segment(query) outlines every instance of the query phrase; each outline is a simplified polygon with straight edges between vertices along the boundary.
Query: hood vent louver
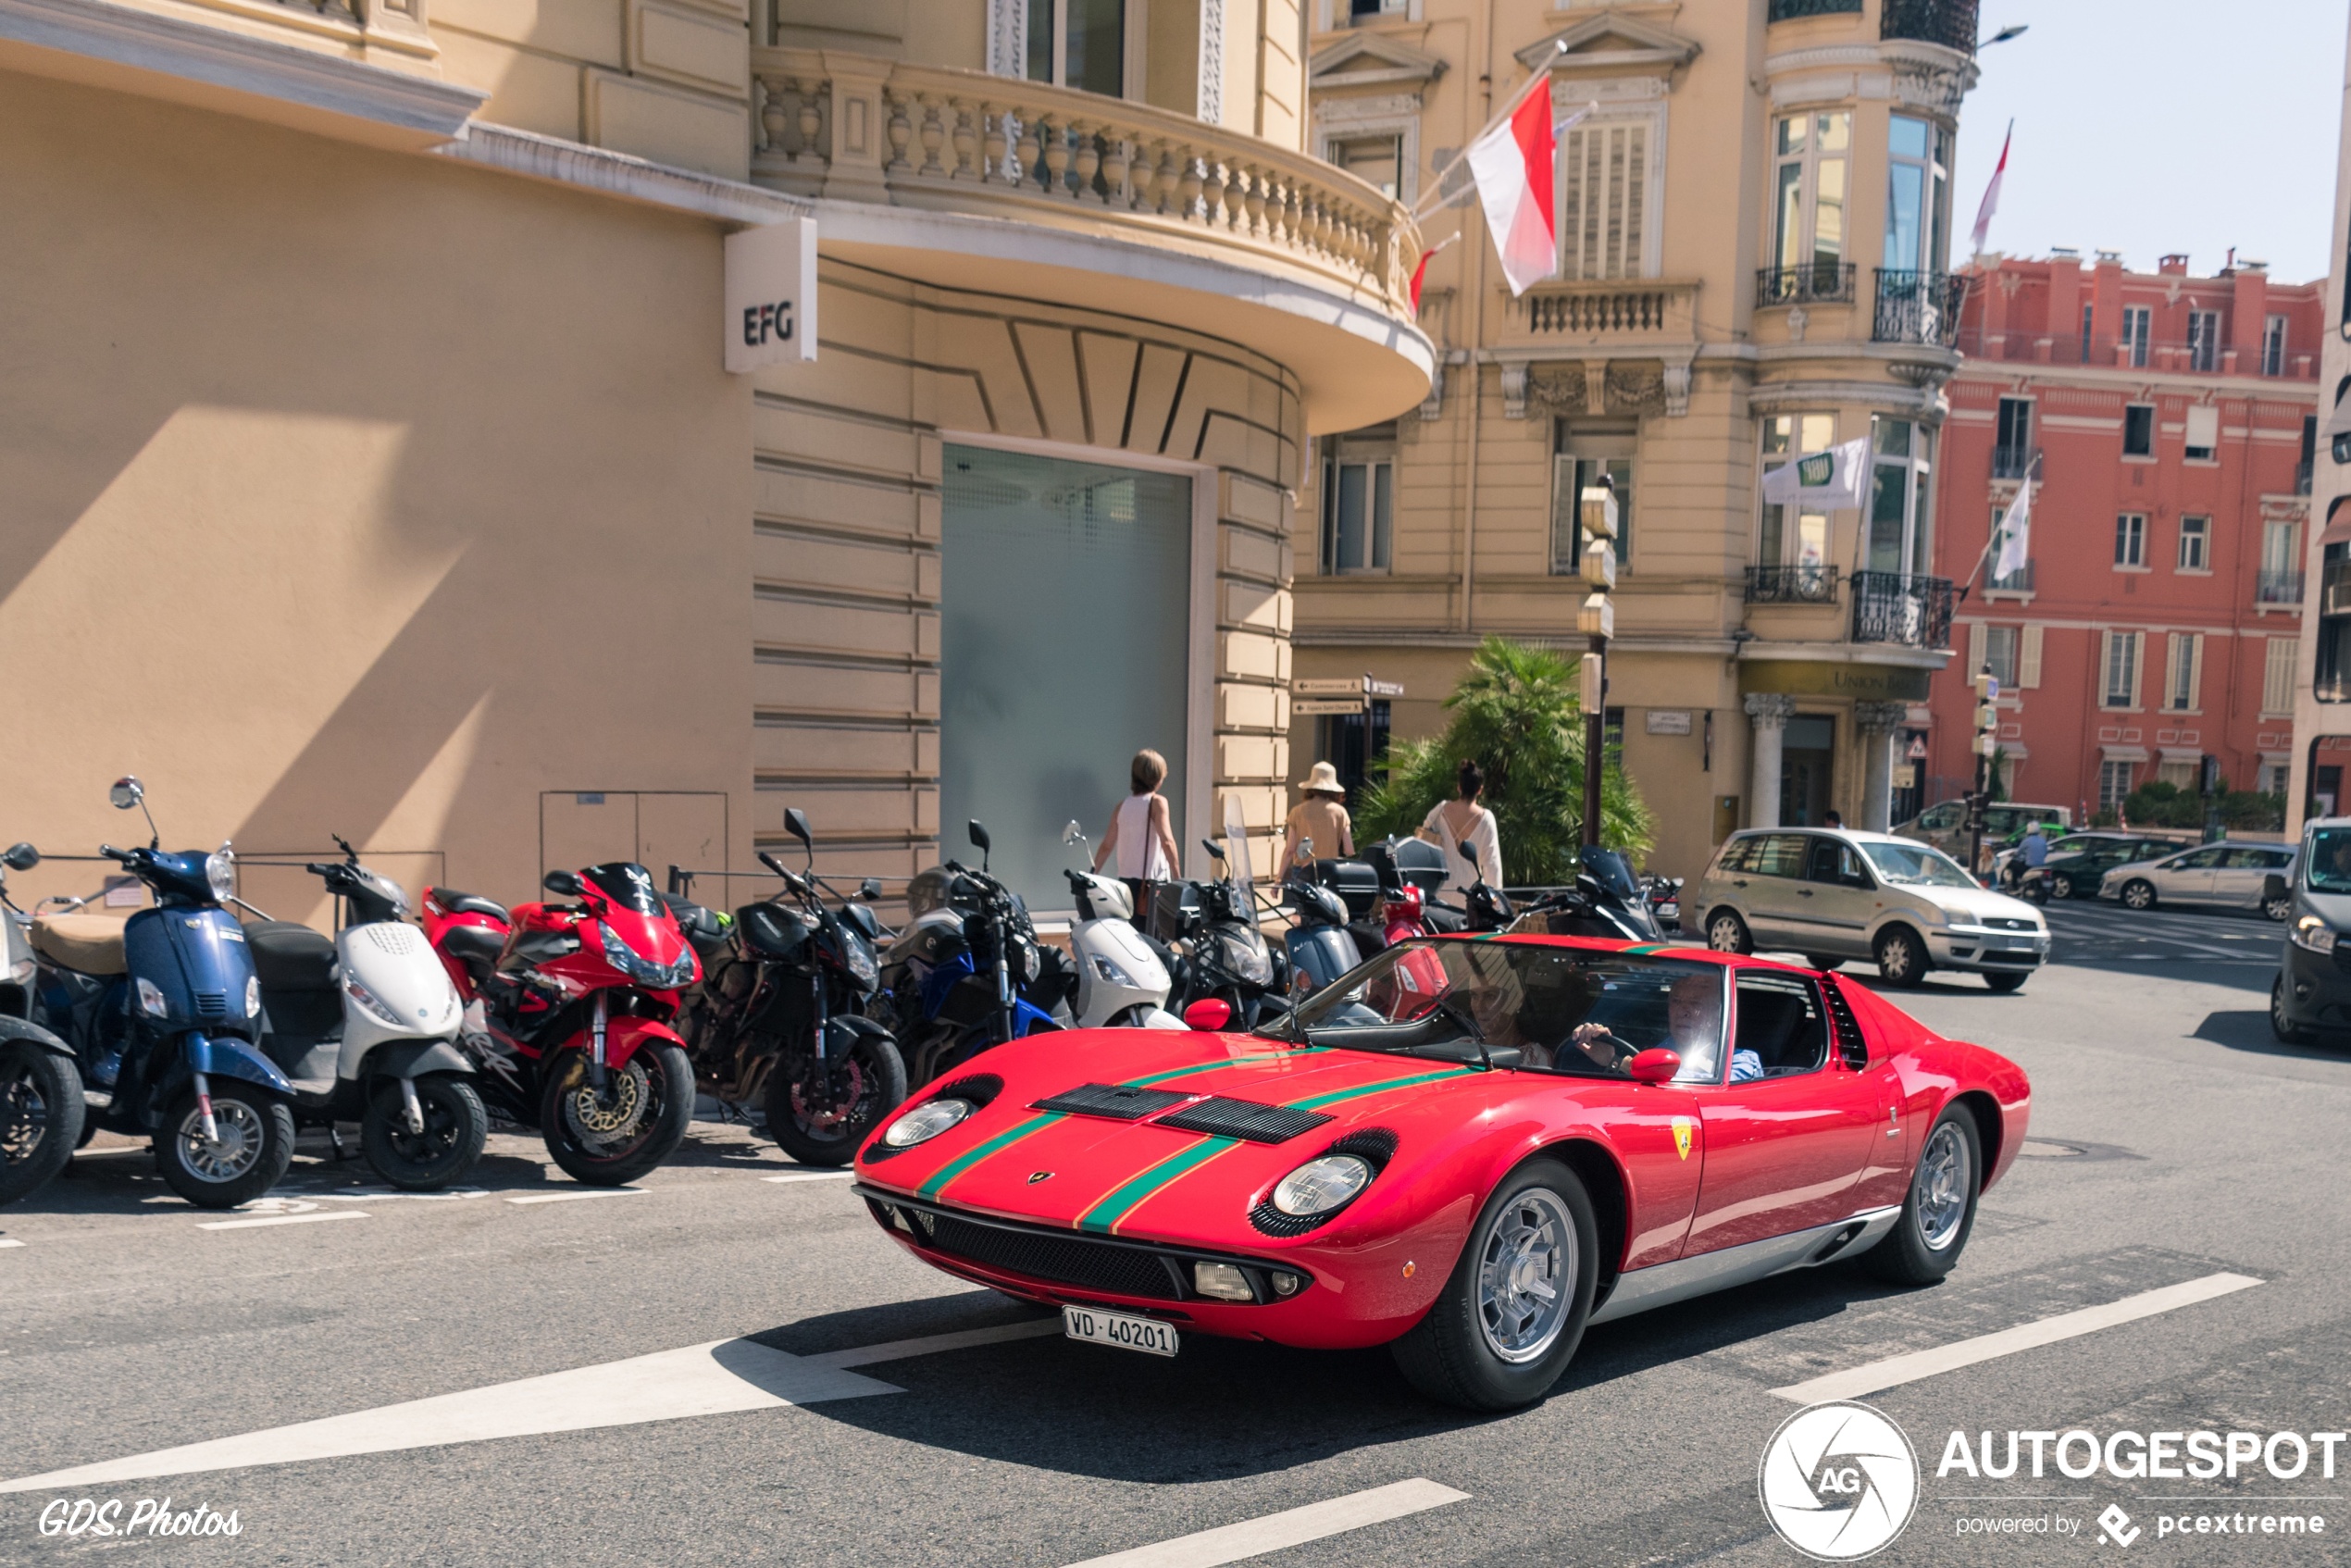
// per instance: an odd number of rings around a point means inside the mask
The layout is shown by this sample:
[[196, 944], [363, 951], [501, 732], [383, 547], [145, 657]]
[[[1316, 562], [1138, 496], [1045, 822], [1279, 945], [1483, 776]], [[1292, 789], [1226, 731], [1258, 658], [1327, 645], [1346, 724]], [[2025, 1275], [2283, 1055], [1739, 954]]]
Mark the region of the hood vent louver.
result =
[[1160, 1118], [1154, 1125], [1268, 1144], [1281, 1143], [1337, 1119], [1323, 1113], [1213, 1096], [1178, 1112]]
[[1084, 1085], [1033, 1103], [1032, 1110], [1136, 1122], [1194, 1098], [1186, 1093], [1097, 1083]]

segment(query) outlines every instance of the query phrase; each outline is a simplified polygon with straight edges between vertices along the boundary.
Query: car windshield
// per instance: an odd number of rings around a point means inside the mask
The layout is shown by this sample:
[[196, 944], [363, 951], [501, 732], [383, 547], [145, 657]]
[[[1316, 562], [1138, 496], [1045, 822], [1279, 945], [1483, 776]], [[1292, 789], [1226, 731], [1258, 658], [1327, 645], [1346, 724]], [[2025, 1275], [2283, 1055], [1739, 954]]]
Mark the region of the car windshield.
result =
[[1978, 886], [1958, 865], [1940, 852], [1923, 844], [1886, 841], [1863, 841], [1860, 846], [1883, 877], [1891, 883], [1961, 888]]
[[2351, 828], [2324, 828], [2312, 831], [2303, 861], [2306, 868], [2307, 886], [2313, 891], [2332, 893], [2351, 893]]
[[1510, 940], [1422, 940], [1397, 944], [1302, 1002], [1293, 1015], [1262, 1032], [1325, 1046], [1430, 1057], [1445, 1061], [1622, 1079], [1634, 1054], [1656, 1046], [1681, 1055], [1680, 1079], [1711, 1081], [1720, 1068], [1724, 1014], [1723, 969], [1715, 964]]

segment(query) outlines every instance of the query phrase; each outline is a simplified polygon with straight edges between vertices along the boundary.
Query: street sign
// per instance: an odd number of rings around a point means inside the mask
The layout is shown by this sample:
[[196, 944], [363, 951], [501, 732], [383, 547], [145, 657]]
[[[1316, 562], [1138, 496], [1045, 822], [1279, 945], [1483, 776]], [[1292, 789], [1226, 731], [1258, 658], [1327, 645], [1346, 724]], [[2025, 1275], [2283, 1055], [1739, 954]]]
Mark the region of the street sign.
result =
[[1379, 680], [1365, 677], [1364, 686], [1368, 695], [1377, 698], [1396, 698], [1406, 695], [1403, 683]]
[[1350, 698], [1312, 698], [1293, 700], [1291, 712], [1298, 716], [1312, 716], [1363, 713], [1367, 706], [1367, 700], [1360, 695]]
[[1303, 697], [1361, 695], [1364, 683], [1360, 678], [1293, 678], [1291, 688], [1294, 695]]

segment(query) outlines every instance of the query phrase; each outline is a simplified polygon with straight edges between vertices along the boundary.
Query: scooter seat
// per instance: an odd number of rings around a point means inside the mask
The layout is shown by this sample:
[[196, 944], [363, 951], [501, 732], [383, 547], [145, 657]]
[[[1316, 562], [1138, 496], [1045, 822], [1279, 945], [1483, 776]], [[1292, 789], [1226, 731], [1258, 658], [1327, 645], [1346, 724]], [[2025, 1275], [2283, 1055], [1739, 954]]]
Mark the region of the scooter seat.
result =
[[336, 951], [333, 941], [309, 927], [292, 921], [263, 921], [245, 926], [246, 941], [264, 991], [333, 991]]
[[39, 953], [63, 967], [93, 976], [118, 976], [125, 973], [124, 933], [127, 917], [80, 913], [36, 916], [31, 924], [30, 941]]
[[453, 914], [468, 913], [483, 915], [509, 926], [513, 922], [508, 909], [484, 897], [447, 889], [435, 889], [432, 893], [436, 901], [443, 909]]
[[478, 984], [486, 982], [493, 972], [496, 962], [504, 949], [504, 937], [480, 926], [452, 927], [442, 934], [440, 945], [442, 952], [456, 960], [471, 974]]

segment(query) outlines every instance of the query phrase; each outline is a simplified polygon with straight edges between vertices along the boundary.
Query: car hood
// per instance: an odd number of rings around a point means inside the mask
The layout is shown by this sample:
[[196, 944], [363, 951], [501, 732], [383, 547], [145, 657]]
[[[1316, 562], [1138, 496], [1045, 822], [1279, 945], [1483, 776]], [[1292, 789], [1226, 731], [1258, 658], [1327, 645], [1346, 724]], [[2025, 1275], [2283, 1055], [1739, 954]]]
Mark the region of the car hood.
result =
[[[875, 1160], [878, 1140], [860, 1153], [857, 1174], [871, 1185], [997, 1216], [1095, 1233], [1263, 1247], [1270, 1240], [1248, 1224], [1248, 1213], [1285, 1175], [1353, 1134], [1387, 1133], [1387, 1149], [1478, 1122], [1490, 1101], [1511, 1093], [1524, 1075], [1436, 1060], [1326, 1048], [1294, 1048], [1253, 1036], [1145, 1030], [1068, 1031], [1001, 1046], [971, 1063], [968, 1074], [1001, 1078], [1004, 1087], [988, 1105], [934, 1141]], [[1152, 1095], [1148, 1105], [1097, 1113], [1072, 1109], [1061, 1097], [1087, 1086], [1121, 1086]]]
[[2300, 895], [2302, 902], [2309, 911], [2318, 915], [2332, 928], [2338, 931], [2351, 930], [2351, 895], [2319, 892], [2305, 889]]
[[1959, 921], [1980, 921], [1987, 919], [2022, 919], [2036, 927], [2043, 924], [2038, 911], [2023, 901], [1986, 890], [1900, 885], [1898, 890], [1936, 906], [1949, 918]]

